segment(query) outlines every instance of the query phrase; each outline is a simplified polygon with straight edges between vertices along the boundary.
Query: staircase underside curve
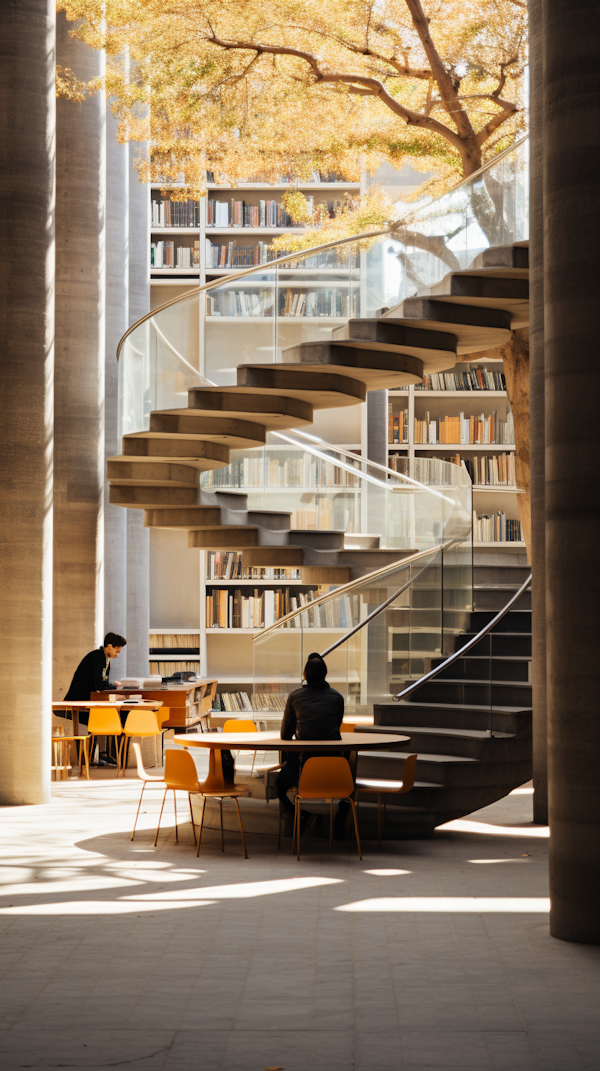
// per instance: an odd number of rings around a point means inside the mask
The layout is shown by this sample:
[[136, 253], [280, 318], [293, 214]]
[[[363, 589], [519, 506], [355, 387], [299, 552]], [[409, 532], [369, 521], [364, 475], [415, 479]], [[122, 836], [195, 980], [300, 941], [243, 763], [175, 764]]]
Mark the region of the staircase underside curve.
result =
[[402, 556], [401, 552], [370, 549], [354, 550], [344, 561], [343, 532], [293, 531], [288, 512], [248, 511], [245, 495], [234, 492], [208, 492], [200, 488], [200, 473], [227, 466], [231, 449], [264, 445], [268, 431], [301, 428], [311, 424], [315, 410], [355, 405], [365, 400], [367, 391], [398, 387], [420, 382], [424, 374], [452, 368], [459, 356], [500, 345], [509, 339], [511, 329], [528, 321], [528, 249], [525, 243], [485, 250], [467, 270], [450, 273], [428, 293], [410, 298], [378, 318], [353, 319], [333, 333], [331, 342], [306, 342], [283, 351], [282, 363], [238, 365], [236, 386], [200, 386], [188, 391], [188, 408], [151, 412], [149, 430], [123, 436], [121, 455], [108, 459], [107, 472], [111, 503], [132, 509], [144, 509], [146, 527], [186, 529], [190, 546], [201, 549], [240, 550], [245, 565], [301, 567], [306, 582], [341, 583]]

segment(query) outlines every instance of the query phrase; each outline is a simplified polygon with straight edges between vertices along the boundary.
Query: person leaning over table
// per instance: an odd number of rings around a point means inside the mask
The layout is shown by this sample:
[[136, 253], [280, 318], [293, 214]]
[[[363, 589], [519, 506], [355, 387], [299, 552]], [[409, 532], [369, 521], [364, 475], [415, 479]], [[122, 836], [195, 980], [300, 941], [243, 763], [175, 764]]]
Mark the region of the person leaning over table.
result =
[[[120, 686], [120, 681], [110, 682], [110, 660], [116, 658], [126, 644], [125, 638], [113, 632], [108, 632], [105, 637], [103, 645], [85, 655], [76, 669], [68, 691], [63, 700], [81, 701], [90, 700], [92, 692], [107, 691]], [[87, 725], [89, 712], [82, 709], [79, 713], [79, 723]]]
[[[281, 727], [281, 739], [288, 740], [294, 737], [298, 740], [341, 739], [340, 730], [344, 713], [344, 697], [326, 682], [327, 665], [318, 653], [313, 653], [308, 656], [303, 675], [304, 684], [288, 696]], [[276, 779], [276, 787], [281, 804], [286, 812], [293, 817], [295, 809], [287, 795], [288, 790], [298, 784], [301, 763], [310, 757], [310, 753], [287, 752], [283, 754], [284, 763]], [[348, 801], [339, 801], [334, 824], [334, 835], [338, 840], [345, 837], [346, 816], [349, 810]], [[309, 812], [301, 811], [302, 828], [306, 826], [310, 816]]]

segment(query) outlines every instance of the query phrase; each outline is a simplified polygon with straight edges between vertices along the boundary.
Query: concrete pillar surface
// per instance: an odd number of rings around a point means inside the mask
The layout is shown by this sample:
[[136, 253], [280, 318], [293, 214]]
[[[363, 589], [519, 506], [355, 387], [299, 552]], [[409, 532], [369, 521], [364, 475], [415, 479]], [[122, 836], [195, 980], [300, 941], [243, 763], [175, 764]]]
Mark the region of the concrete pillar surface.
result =
[[[105, 311], [104, 307], [105, 207], [105, 101], [100, 92], [79, 103], [61, 99], [57, 103], [56, 324], [54, 539], [54, 697], [63, 698], [78, 662], [85, 653], [100, 644], [104, 635], [103, 604], [103, 535]], [[71, 25], [61, 13], [57, 21], [57, 60], [84, 80], [103, 74], [103, 54], [68, 36]]]
[[[128, 674], [143, 675], [148, 674], [150, 574], [150, 559], [149, 530], [143, 527], [143, 512], [138, 510], [127, 510], [127, 550], [127, 633]], [[141, 183], [133, 162], [139, 153], [145, 151], [145, 146], [137, 143], [130, 143], [128, 148], [130, 165], [129, 186], [129, 325], [134, 323], [150, 311], [149, 256], [149, 194], [147, 185]]]
[[[105, 459], [121, 452], [118, 430], [118, 369], [116, 354], [119, 341], [129, 325], [129, 145], [117, 142], [118, 122], [107, 107], [106, 124], [106, 245], [105, 278]], [[104, 469], [104, 632], [112, 631], [127, 636], [127, 510], [109, 503], [109, 487]], [[111, 678], [116, 680], [127, 674], [127, 645], [111, 666]]]
[[543, 0], [544, 106], [543, 116], [545, 241], [544, 246], [546, 421], [546, 561], [547, 683], [550, 845], [551, 934], [562, 939], [600, 944], [598, 893], [600, 886], [600, 734], [599, 700], [600, 690], [600, 443], [598, 416], [600, 397], [600, 362], [598, 358], [598, 295], [600, 291], [600, 218], [597, 211], [600, 155], [600, 9], [594, 0]]
[[24, 0], [0, 5], [0, 315], [0, 585], [2, 590], [0, 688], [0, 804], [39, 804], [49, 800], [52, 603], [52, 457], [53, 443], [55, 104], [55, 5], [51, 0]]
[[544, 824], [548, 821], [546, 682], [545, 531], [545, 386], [544, 363], [544, 266], [543, 149], [543, 64], [542, 41], [542, 0], [529, 0], [530, 78], [530, 239], [529, 251], [530, 273], [530, 322], [529, 345], [530, 381], [530, 435], [531, 453], [530, 472], [531, 502], [530, 553], [532, 568], [532, 666], [534, 821]]

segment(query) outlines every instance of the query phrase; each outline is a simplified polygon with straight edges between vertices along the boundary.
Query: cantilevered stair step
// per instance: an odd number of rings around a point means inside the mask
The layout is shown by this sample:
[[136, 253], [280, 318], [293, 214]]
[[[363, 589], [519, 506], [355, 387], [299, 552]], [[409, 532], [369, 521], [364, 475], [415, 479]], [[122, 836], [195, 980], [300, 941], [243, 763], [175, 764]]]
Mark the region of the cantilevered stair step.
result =
[[424, 291], [422, 296], [428, 296], [442, 299], [446, 303], [452, 303], [462, 305], [483, 306], [489, 308], [503, 309], [511, 315], [513, 329], [527, 325], [529, 321], [529, 278], [515, 278], [504, 275], [500, 277], [477, 274], [468, 274], [461, 272], [452, 272], [445, 276], [440, 282]]
[[341, 342], [311, 341], [284, 349], [282, 355], [284, 366], [294, 366], [301, 376], [311, 372], [317, 375], [319, 380], [323, 378], [322, 368], [327, 368], [332, 372], [354, 378], [365, 384], [368, 390], [395, 388], [421, 382], [423, 375], [423, 363], [420, 357], [391, 350], [359, 349]]
[[108, 481], [111, 486], [183, 487], [188, 488], [197, 488], [199, 481], [199, 469], [191, 464], [182, 464], [175, 462], [158, 462], [122, 456], [110, 457], [107, 461], [107, 475]]
[[181, 436], [167, 437], [153, 437], [146, 431], [123, 436], [122, 445], [123, 455], [127, 457], [142, 457], [159, 461], [169, 461], [173, 460], [194, 461], [200, 470], [207, 470], [223, 467], [229, 464], [229, 447], [224, 444]]
[[210, 441], [225, 443], [231, 448], [239, 448], [259, 446], [266, 442], [266, 427], [258, 423], [230, 416], [203, 416], [193, 411], [185, 409], [172, 411], [157, 411], [150, 413], [149, 437], [181, 435], [188, 438], [196, 437]]
[[254, 420], [268, 430], [272, 430], [305, 426], [313, 423], [313, 406], [309, 401], [298, 397], [266, 394], [258, 390], [247, 390], [239, 385], [227, 387], [203, 387], [193, 388], [188, 391], [188, 410], [200, 416], [213, 417], [218, 414], [241, 419]]
[[485, 250], [478, 254], [468, 267], [467, 271], [481, 271], [483, 275], [495, 271], [510, 274], [519, 277], [527, 277], [529, 270], [529, 245], [528, 241], [508, 245], [492, 247]]
[[343, 345], [358, 350], [363, 354], [367, 351], [389, 351], [411, 355], [420, 360], [423, 372], [434, 372], [453, 367], [456, 359], [456, 341], [453, 335], [443, 330], [422, 329], [403, 322], [382, 317], [374, 318], [354, 318], [349, 320], [346, 325], [334, 329], [332, 335], [333, 342], [337, 345]]
[[457, 355], [498, 347], [508, 341], [511, 333], [511, 314], [503, 310], [470, 305], [458, 305], [435, 298], [423, 297], [411, 297], [385, 314], [384, 318], [418, 327], [444, 329], [455, 337]]
[[219, 505], [195, 505], [181, 507], [146, 509], [145, 526], [178, 529], [200, 529], [220, 526], [230, 529], [246, 527], [253, 527], [258, 530], [260, 526], [270, 525], [270, 529], [279, 541], [287, 541], [291, 514], [283, 511], [258, 511], [238, 510]]
[[304, 401], [315, 409], [344, 407], [350, 405], [355, 405], [365, 400], [367, 388], [362, 378], [356, 378], [349, 374], [348, 369], [340, 369], [344, 374], [339, 374], [335, 370], [321, 371], [299, 367], [287, 367], [280, 364], [253, 364], [237, 366], [237, 382], [244, 390], [253, 391], [262, 396], [262, 392], [271, 390], [284, 391], [289, 397]]

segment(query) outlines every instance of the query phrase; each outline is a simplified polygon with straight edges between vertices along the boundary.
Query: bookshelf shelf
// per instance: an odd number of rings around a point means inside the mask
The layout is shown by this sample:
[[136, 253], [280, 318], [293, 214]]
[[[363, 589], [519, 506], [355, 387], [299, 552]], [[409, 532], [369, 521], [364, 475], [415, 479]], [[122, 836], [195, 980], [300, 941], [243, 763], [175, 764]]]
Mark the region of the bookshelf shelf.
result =
[[524, 494], [524, 490], [514, 486], [508, 486], [500, 485], [496, 486], [492, 485], [473, 485], [472, 489], [474, 493], [487, 493]]
[[525, 548], [526, 544], [525, 541], [505, 541], [477, 542], [473, 541], [473, 549], [475, 550], [479, 548], [492, 548], [496, 549], [501, 548]]
[[[274, 322], [275, 318], [270, 316], [233, 317], [229, 316], [207, 315], [207, 322], [214, 323], [257, 323], [261, 324]], [[293, 317], [277, 316], [277, 322], [327, 324], [334, 323], [347, 323], [347, 317], [309, 317], [301, 316]]]
[[480, 451], [497, 451], [506, 452], [515, 450], [515, 444], [474, 444], [447, 443], [443, 444], [414, 444], [414, 451], [433, 451], [437, 453], [444, 452], [451, 450], [459, 452]]

